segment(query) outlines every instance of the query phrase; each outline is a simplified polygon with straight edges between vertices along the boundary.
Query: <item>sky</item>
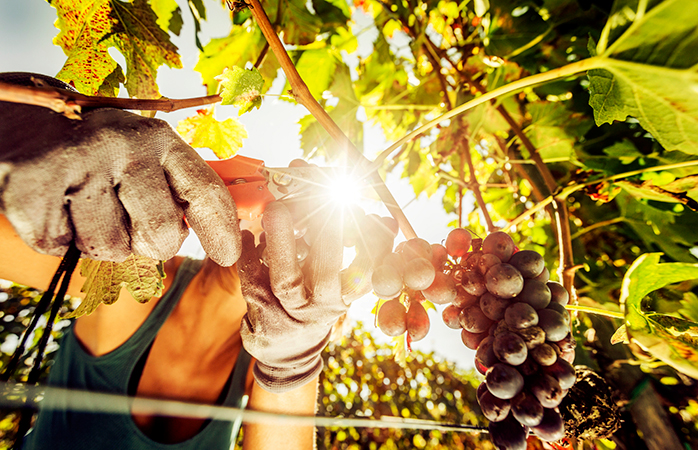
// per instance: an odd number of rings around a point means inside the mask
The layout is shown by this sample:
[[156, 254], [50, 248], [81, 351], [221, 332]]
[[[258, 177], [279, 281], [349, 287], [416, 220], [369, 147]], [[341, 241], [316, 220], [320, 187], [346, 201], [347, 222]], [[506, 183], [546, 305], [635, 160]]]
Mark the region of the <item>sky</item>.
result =
[[[52, 40], [58, 31], [53, 25], [56, 18], [55, 10], [44, 0], [0, 0], [0, 72], [13, 71], [35, 72], [52, 76], [58, 73], [66, 58], [61, 48], [53, 45]], [[238, 118], [246, 127], [249, 138], [245, 140], [240, 154], [262, 160], [270, 167], [285, 167], [292, 160], [301, 156], [298, 120], [307, 114], [306, 108], [268, 96], [260, 108]], [[399, 179], [399, 168], [387, 177], [386, 184], [404, 210], [418, 236], [432, 243], [442, 242], [448, 234], [447, 224], [456, 217], [445, 214], [438, 194], [428, 200], [424, 195], [415, 201], [412, 189], [405, 179]], [[184, 98], [206, 95], [200, 76], [193, 68], [198, 59], [198, 51], [194, 43], [194, 26], [186, 5], [182, 3], [184, 26], [179, 37], [171, 36], [172, 41], [179, 49], [184, 68], [178, 70], [162, 67], [158, 73], [158, 84], [162, 95], [171, 98]], [[425, 339], [413, 344], [414, 349], [435, 353], [455, 363], [462, 369], [471, 369], [474, 353], [461, 343], [460, 331], [448, 329], [441, 319], [442, 306], [437, 306], [438, 311], [429, 311], [431, 331]], [[229, 20], [219, 1], [205, 0], [209, 20], [202, 25], [201, 41], [204, 45], [212, 38], [227, 36], [230, 30]], [[377, 300], [372, 294], [354, 302], [350, 310], [350, 317], [364, 322], [378, 340], [384, 342], [389, 339], [373, 326], [372, 308]], [[364, 141], [367, 156], [371, 157], [389, 146], [378, 128], [365, 124]], [[196, 113], [190, 109], [165, 114], [159, 112], [156, 117], [166, 120], [174, 126], [181, 120]], [[204, 257], [193, 232], [180, 253], [198, 257]], [[217, 106], [216, 115], [219, 120], [237, 116], [236, 108]], [[360, 204], [367, 212], [388, 215], [384, 206], [377, 202]], [[360, 35], [359, 52], [370, 51], [370, 43], [375, 34], [368, 32]], [[354, 17], [360, 30], [370, 24], [370, 19], [357, 13]], [[124, 58], [113, 48], [109, 54], [125, 68]], [[204, 159], [216, 159], [210, 150], [199, 149]], [[278, 78], [271, 92], [280, 92], [283, 80]], [[400, 234], [395, 243], [405, 240]]]

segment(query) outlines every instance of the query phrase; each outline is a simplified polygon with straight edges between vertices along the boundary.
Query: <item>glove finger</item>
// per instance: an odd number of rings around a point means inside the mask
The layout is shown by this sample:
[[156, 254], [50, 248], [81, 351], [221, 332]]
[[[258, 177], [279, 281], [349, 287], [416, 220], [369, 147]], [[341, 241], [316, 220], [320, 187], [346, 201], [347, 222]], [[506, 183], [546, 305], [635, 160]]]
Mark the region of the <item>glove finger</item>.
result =
[[73, 233], [69, 221], [68, 211], [63, 206], [63, 191], [59, 189], [45, 189], [46, 175], [49, 171], [36, 168], [24, 171], [21, 165], [13, 166], [9, 164], [0, 163], [0, 210], [7, 218], [21, 239], [37, 252], [54, 256], [64, 256], [73, 238]]
[[237, 268], [243, 295], [248, 305], [248, 314], [253, 319], [257, 319], [257, 312], [262, 309], [275, 308], [278, 303], [275, 298], [270, 287], [268, 269], [264, 266], [260, 260], [257, 248], [255, 248], [255, 244], [254, 235], [247, 230], [242, 230], [241, 243], [242, 248], [240, 257], [237, 262]]
[[372, 287], [371, 279], [374, 268], [378, 266], [386, 255], [392, 250], [395, 234], [380, 217], [372, 214], [366, 216], [361, 222], [360, 231], [358, 235], [357, 255], [350, 265], [341, 272], [342, 296], [344, 301], [347, 305], [371, 291]]
[[309, 254], [304, 266], [306, 286], [311, 290], [316, 301], [328, 305], [333, 301], [340, 299], [339, 295], [341, 286], [339, 274], [342, 267], [343, 258], [342, 227], [342, 216], [339, 210], [330, 201], [319, 202], [318, 208], [311, 214], [312, 219], [311, 224], [315, 238], [311, 245]]
[[127, 216], [112, 187], [104, 184], [103, 179], [93, 177], [77, 191], [68, 194], [70, 219], [75, 230], [75, 239], [77, 248], [92, 259], [122, 262], [131, 254], [130, 237], [128, 231]]
[[180, 139], [168, 125], [164, 124], [162, 132], [164, 143], [169, 150], [164, 156], [163, 165], [171, 188], [183, 206], [187, 220], [199, 238], [204, 249], [211, 259], [223, 266], [230, 266], [236, 262], [241, 252], [240, 233], [236, 207], [232, 197], [220, 178], [193, 149]]
[[284, 204], [274, 201], [266, 206], [263, 218], [263, 224], [266, 234], [266, 250], [269, 269], [269, 277], [272, 290], [283, 306], [288, 311], [297, 309], [306, 304], [307, 300], [303, 278], [303, 274], [297, 262], [297, 255], [292, 216]]
[[168, 186], [167, 180], [162, 172], [156, 172], [152, 170], [153, 165], [145, 163], [135, 164], [125, 165], [126, 170], [117, 179], [118, 183], [117, 188], [118, 196], [128, 215], [130, 223], [132, 253], [160, 260], [167, 260], [174, 256], [188, 234], [187, 228], [183, 221], [184, 213], [181, 208], [174, 200]]

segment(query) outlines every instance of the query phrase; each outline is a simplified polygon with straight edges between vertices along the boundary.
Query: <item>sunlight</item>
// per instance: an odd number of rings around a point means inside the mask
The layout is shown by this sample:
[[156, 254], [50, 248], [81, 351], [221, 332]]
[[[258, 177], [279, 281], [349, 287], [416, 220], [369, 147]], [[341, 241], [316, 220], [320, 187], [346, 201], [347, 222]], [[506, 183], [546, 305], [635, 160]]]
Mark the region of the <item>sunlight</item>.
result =
[[358, 203], [361, 197], [361, 191], [359, 183], [355, 178], [347, 174], [338, 174], [337, 178], [331, 180], [328, 184], [328, 194], [337, 206], [346, 206]]

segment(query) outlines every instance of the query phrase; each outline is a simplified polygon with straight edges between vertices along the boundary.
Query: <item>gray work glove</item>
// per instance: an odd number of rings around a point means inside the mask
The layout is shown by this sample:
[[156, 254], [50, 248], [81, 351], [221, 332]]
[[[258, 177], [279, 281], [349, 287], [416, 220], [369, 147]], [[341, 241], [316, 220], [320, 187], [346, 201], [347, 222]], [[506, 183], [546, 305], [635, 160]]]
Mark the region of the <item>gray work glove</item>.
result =
[[[220, 265], [229, 266], [236, 262], [240, 252], [240, 239], [236, 208], [231, 196], [219, 177], [190, 146], [186, 144], [165, 121], [147, 118], [121, 110], [104, 108], [84, 112], [81, 120], [71, 120], [44, 107], [0, 102], [0, 208], [23, 240], [37, 252], [63, 257], [72, 239], [85, 255], [96, 260], [123, 261], [132, 253], [160, 260], [169, 259], [177, 252], [188, 233], [184, 215], [211, 258]], [[52, 86], [70, 88], [57, 80], [39, 74], [0, 74], [0, 81], [33, 86], [30, 76], [38, 78]]]
[[321, 353], [328, 341], [331, 330], [337, 319], [347, 311], [350, 303], [371, 290], [370, 278], [373, 270], [392, 249], [394, 234], [381, 220], [372, 220], [370, 215], [363, 219], [356, 260], [346, 269], [341, 271], [343, 255], [341, 214], [326, 206], [317, 209], [309, 223], [308, 236], [312, 236], [309, 253], [302, 265], [298, 263], [292, 215], [284, 204], [277, 202], [267, 205], [263, 220], [266, 235], [266, 266], [261, 263], [251, 232], [242, 231], [242, 254], [238, 263], [242, 292], [247, 304], [247, 313], [243, 319], [241, 331], [244, 348], [257, 359], [254, 369], [255, 379], [260, 386], [273, 393], [281, 393], [300, 387], [317, 376], [322, 369]]

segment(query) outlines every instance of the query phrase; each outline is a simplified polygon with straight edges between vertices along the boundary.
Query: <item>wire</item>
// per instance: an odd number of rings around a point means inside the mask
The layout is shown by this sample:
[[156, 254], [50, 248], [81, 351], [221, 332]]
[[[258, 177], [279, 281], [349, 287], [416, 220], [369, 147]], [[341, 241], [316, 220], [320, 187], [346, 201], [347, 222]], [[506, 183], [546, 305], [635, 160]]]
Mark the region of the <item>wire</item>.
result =
[[39, 387], [13, 383], [0, 383], [2, 394], [0, 398], [0, 407], [22, 407], [31, 406], [47, 410], [56, 409], [98, 413], [159, 415], [232, 421], [242, 418], [243, 422], [286, 425], [326, 427], [357, 427], [432, 430], [451, 432], [487, 433], [486, 427], [471, 425], [444, 423], [427, 420], [383, 416], [379, 419], [292, 415], [246, 410], [238, 408], [197, 403], [126, 396], [47, 386]]

